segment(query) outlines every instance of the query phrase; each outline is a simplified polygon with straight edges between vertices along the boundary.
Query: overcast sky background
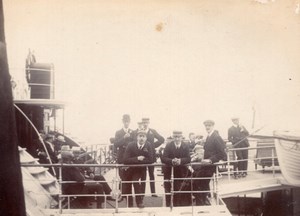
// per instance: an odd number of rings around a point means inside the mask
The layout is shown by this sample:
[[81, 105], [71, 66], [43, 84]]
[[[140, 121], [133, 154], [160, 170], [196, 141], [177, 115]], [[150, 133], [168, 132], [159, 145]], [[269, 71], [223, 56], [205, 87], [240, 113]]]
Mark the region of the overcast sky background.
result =
[[292, 0], [278, 1], [271, 1], [264, 4], [252, 0], [186, 1], [140, 1], [55, 0], [4, 0], [6, 38], [10, 70], [11, 75], [18, 81], [24, 80], [25, 72], [25, 61], [29, 48], [33, 50], [38, 62], [53, 63], [55, 67], [56, 87], [56, 98], [67, 101], [66, 118], [66, 130], [89, 142], [106, 143], [121, 126], [121, 118], [124, 113], [129, 113], [132, 118], [131, 128], [135, 129], [137, 121], [144, 117], [149, 117], [153, 128], [165, 136], [170, 136], [173, 129], [182, 130], [186, 137], [190, 131], [205, 135], [202, 122], [206, 119], [216, 120], [216, 127], [226, 139], [227, 131], [231, 124], [230, 117], [239, 115], [242, 123], [251, 130], [253, 105], [256, 111], [256, 129], [265, 124], [270, 129], [299, 129], [300, 108], [300, 26], [299, 1]]

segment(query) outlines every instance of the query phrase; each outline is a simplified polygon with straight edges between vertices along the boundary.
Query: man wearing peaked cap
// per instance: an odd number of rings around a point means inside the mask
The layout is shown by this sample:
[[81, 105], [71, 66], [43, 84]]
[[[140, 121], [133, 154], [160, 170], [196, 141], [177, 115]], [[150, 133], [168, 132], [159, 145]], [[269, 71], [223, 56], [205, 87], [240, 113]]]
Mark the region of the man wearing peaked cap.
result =
[[[232, 143], [234, 148], [242, 148], [249, 147], [249, 143], [246, 137], [250, 134], [249, 133], [246, 128], [242, 125], [240, 124], [239, 119], [238, 117], [232, 117], [231, 119], [233, 124], [228, 130], [228, 140]], [[237, 166], [234, 166], [234, 171], [235, 169], [234, 176], [235, 178], [244, 177], [248, 176], [247, 175], [248, 163], [248, 149], [245, 149], [241, 150], [236, 150], [235, 153], [236, 151], [237, 160], [242, 160], [237, 162]]]
[[[190, 157], [189, 148], [187, 144], [182, 141], [183, 137], [181, 131], [173, 131], [173, 141], [167, 144], [164, 150], [163, 154], [161, 158], [162, 163], [168, 165], [163, 168], [164, 177], [165, 183], [164, 181], [165, 192], [170, 194], [171, 190], [171, 184], [169, 180], [171, 179], [172, 167], [174, 167], [174, 178], [185, 178], [190, 177], [190, 173], [188, 169], [185, 165], [189, 163], [191, 159]], [[186, 193], [174, 193], [173, 206], [187, 206], [191, 204], [191, 193], [184, 194]], [[174, 180], [174, 191], [187, 191], [187, 188], [182, 188], [183, 180]], [[171, 196], [166, 194], [166, 206], [170, 206], [171, 202]]]
[[[165, 141], [163, 137], [155, 130], [151, 128], [149, 128], [150, 120], [149, 118], [144, 118], [146, 117], [142, 118], [143, 125], [146, 132], [147, 137], [147, 141], [151, 144], [153, 148], [153, 153], [152, 151], [153, 157], [153, 162], [156, 162], [156, 154], [155, 149], [159, 147]], [[148, 166], [148, 170], [150, 182], [150, 187], [151, 193], [153, 197], [157, 197], [155, 189], [155, 185], [154, 166]], [[145, 182], [143, 182], [143, 189], [145, 193], [146, 186]], [[143, 180], [146, 180], [146, 176], [145, 177], [144, 175]]]
[[[216, 170], [216, 166], [213, 164], [221, 160], [222, 160], [226, 157], [225, 148], [225, 144], [223, 140], [219, 134], [214, 128], [215, 121], [211, 120], [204, 121], [204, 125], [208, 135], [204, 144], [204, 155], [201, 161], [202, 165], [197, 165], [193, 166], [194, 171], [193, 176], [197, 178], [211, 178]], [[200, 179], [193, 182], [193, 189], [197, 191], [209, 191], [210, 189], [209, 184], [211, 179]], [[210, 205], [207, 195], [207, 193], [196, 193], [195, 196], [196, 201], [196, 205]]]

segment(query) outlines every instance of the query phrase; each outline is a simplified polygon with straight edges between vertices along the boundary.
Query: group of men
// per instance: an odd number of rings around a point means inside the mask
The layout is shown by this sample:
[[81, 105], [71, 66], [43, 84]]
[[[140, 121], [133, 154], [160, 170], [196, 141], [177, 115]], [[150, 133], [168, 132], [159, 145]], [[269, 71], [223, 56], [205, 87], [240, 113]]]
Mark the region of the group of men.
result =
[[[138, 130], [132, 130], [129, 128], [130, 122], [130, 117], [128, 114], [124, 114], [122, 120], [123, 124], [123, 128], [117, 131], [115, 135], [114, 145], [117, 149], [117, 162], [121, 164], [151, 164], [156, 162], [156, 155], [155, 148], [159, 147], [165, 140], [156, 130], [149, 128], [150, 118], [143, 118], [141, 122], [138, 123]], [[127, 168], [123, 167], [119, 169], [119, 174], [122, 182], [130, 181], [134, 181], [133, 184], [135, 194], [136, 204], [138, 207], [143, 208], [144, 206], [143, 199], [143, 195], [138, 194], [144, 194], [146, 186], [145, 182], [146, 178], [146, 172], [148, 168], [148, 170], [150, 181], [150, 186], [151, 192], [153, 197], [157, 197], [155, 189], [155, 185], [154, 166], [149, 166], [147, 167], [131, 167]], [[129, 208], [133, 206], [133, 199], [131, 195], [132, 193], [132, 183], [122, 183], [121, 189], [124, 196], [127, 200]]]
[[[163, 168], [164, 180], [164, 185], [166, 196], [166, 206], [184, 206], [191, 205], [194, 197], [197, 205], [209, 205], [209, 189], [210, 179], [216, 170], [216, 162], [226, 159], [225, 144], [218, 131], [214, 129], [215, 122], [211, 120], [205, 120], [204, 125], [208, 135], [202, 144], [203, 154], [200, 159], [201, 165], [192, 165], [192, 173], [187, 165], [191, 162], [191, 150], [196, 147], [197, 142], [184, 143], [183, 138], [182, 131], [173, 131], [172, 137], [166, 145], [160, 156], [161, 162], [165, 164]], [[143, 208], [144, 204], [143, 200], [145, 192], [145, 187], [146, 173], [148, 168], [150, 180], [150, 187], [152, 196], [156, 198], [155, 188], [154, 165], [150, 165], [156, 162], [156, 156], [155, 149], [159, 147], [165, 140], [156, 130], [149, 128], [150, 118], [144, 118], [138, 123], [138, 127], [135, 131], [129, 128], [130, 122], [130, 116], [126, 114], [122, 117], [123, 127], [115, 133], [114, 145], [117, 150], [117, 163], [126, 165], [149, 164], [147, 167], [143, 166], [135, 166], [123, 167], [119, 169], [119, 174], [122, 182], [121, 187], [122, 196], [127, 199], [128, 207], [133, 207], [132, 188], [132, 184], [134, 188], [135, 199], [137, 207]], [[232, 118], [233, 125], [228, 131], [228, 139], [232, 142], [234, 147], [239, 148], [249, 146], [247, 139], [248, 131], [242, 126], [240, 126], [238, 118]], [[248, 150], [237, 150], [236, 152], [238, 161], [236, 175], [244, 178], [247, 174], [247, 164]], [[171, 196], [171, 181], [172, 171], [174, 180], [173, 190], [174, 194], [172, 203]], [[189, 136], [196, 136], [192, 132]], [[197, 140], [203, 140], [201, 136]], [[186, 179], [192, 179], [188, 182]], [[187, 192], [192, 190], [193, 192]]]

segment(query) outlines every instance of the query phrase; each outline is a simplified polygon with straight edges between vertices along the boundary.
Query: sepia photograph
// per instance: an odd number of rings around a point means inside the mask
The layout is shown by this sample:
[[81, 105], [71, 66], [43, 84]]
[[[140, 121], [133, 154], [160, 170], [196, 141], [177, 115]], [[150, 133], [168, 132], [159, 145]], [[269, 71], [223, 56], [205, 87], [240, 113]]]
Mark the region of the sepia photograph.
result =
[[0, 0], [0, 167], [0, 215], [32, 216], [85, 215], [157, 215], [204, 215], [297, 216], [300, 212], [300, 0], [49, 0]]

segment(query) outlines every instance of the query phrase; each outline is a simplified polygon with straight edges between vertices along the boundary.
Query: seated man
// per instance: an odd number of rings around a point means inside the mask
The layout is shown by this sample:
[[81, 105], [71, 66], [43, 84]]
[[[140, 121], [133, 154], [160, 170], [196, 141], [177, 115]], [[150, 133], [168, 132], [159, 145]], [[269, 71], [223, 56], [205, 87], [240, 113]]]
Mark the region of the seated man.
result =
[[[77, 167], [63, 167], [62, 170], [62, 180], [65, 181], [75, 181], [75, 183], [63, 183], [62, 186], [62, 190], [63, 194], [96, 194], [104, 194], [103, 188], [101, 184], [84, 184], [85, 178], [84, 176]], [[73, 161], [74, 157], [72, 152], [70, 151], [62, 151], [61, 154], [61, 158], [63, 163], [69, 164], [73, 164]], [[88, 202], [91, 201], [91, 197], [79, 197], [77, 198], [79, 207], [85, 208], [88, 206]], [[97, 203], [97, 208], [101, 208], [104, 198], [102, 197], [96, 197]], [[94, 196], [92, 199], [94, 200]]]

